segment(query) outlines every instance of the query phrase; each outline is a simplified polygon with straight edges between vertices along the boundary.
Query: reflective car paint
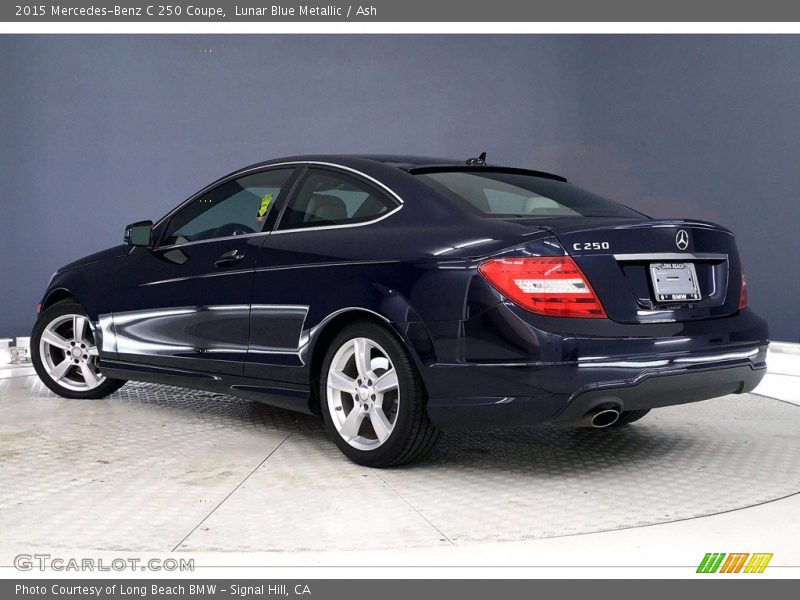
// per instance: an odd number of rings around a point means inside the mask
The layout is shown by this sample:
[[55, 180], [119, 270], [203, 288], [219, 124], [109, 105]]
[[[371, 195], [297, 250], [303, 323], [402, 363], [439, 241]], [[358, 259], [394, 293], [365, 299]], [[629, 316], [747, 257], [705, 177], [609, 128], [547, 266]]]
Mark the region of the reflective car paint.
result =
[[[404, 157], [321, 157], [280, 159], [238, 171], [206, 188], [255, 170], [292, 164], [299, 178], [305, 168], [342, 169], [404, 200], [398, 210], [374, 223], [269, 232], [277, 223], [288, 194], [276, 200], [263, 233], [153, 249], [119, 246], [68, 265], [56, 274], [44, 296], [45, 307], [68, 292], [84, 305], [99, 339], [101, 367], [108, 376], [178, 384], [231, 392], [304, 412], [316, 411], [315, 373], [329, 333], [348, 319], [361, 316], [387, 323], [409, 347], [428, 391], [430, 416], [439, 426], [505, 426], [546, 421], [612, 401], [626, 408], [640, 405], [645, 394], [670, 404], [751, 389], [763, 374], [768, 331], [765, 322], [748, 309], [738, 311], [739, 256], [731, 232], [705, 222], [630, 219], [486, 219], [463, 212], [407, 172], [417, 165], [449, 164], [453, 161]], [[561, 256], [570, 254], [593, 283], [610, 319], [553, 318], [536, 315], [509, 302], [477, 273], [477, 264], [491, 256]], [[704, 300], [686, 308], [656, 304], [646, 292], [645, 265], [676, 254], [696, 261]], [[683, 252], [676, 247], [676, 231], [687, 231], [690, 243]], [[232, 251], [244, 257], [234, 264], [214, 264]], [[155, 239], [163, 230], [166, 218], [155, 225]], [[649, 380], [647, 393], [631, 394]], [[705, 372], [711, 387], [694, 377]], [[608, 242], [593, 251], [591, 241]]]

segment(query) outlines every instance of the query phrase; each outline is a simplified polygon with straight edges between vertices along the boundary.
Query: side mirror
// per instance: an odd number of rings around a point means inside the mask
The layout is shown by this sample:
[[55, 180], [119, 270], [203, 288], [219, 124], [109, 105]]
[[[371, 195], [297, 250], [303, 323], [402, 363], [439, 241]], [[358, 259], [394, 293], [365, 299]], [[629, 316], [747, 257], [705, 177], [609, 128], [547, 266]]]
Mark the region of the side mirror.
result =
[[149, 221], [142, 221], [130, 224], [126, 227], [124, 240], [126, 244], [133, 246], [150, 247], [151, 243], [153, 223]]

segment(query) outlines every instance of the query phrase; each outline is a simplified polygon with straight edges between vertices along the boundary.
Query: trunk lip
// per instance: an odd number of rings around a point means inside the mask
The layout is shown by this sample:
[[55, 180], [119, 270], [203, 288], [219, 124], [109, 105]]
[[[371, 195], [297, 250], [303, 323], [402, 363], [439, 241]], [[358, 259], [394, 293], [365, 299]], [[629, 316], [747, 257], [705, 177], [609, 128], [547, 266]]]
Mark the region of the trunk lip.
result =
[[677, 229], [684, 228], [714, 231], [735, 237], [734, 233], [725, 227], [716, 223], [706, 221], [692, 220], [658, 219], [649, 219], [630, 223], [608, 224], [584, 223], [575, 222], [561, 225], [555, 224], [542, 224], [537, 226], [554, 235], [567, 235], [580, 233], [588, 231], [600, 231], [605, 230], [618, 231], [642, 229], [651, 229], [670, 228]]
[[615, 260], [624, 262], [641, 261], [651, 261], [655, 262], [660, 261], [693, 260], [716, 261], [729, 260], [729, 254], [724, 253], [692, 252], [679, 252], [671, 253], [667, 252], [653, 253], [621, 253], [612, 255]]
[[735, 235], [732, 231], [721, 225], [709, 221], [695, 220], [667, 219], [652, 219], [649, 221], [620, 225], [613, 228], [616, 229], [661, 228], [679, 228], [683, 227], [709, 229], [732, 235]]

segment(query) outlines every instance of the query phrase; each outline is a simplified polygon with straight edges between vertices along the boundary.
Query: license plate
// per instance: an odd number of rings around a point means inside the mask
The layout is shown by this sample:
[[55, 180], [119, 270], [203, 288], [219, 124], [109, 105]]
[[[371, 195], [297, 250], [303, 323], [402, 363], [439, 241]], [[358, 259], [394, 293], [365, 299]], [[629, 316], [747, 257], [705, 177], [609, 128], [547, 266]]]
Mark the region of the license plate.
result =
[[697, 277], [694, 264], [690, 263], [655, 263], [650, 265], [650, 272], [656, 300], [660, 302], [674, 302], [699, 301], [701, 297], [697, 281]]

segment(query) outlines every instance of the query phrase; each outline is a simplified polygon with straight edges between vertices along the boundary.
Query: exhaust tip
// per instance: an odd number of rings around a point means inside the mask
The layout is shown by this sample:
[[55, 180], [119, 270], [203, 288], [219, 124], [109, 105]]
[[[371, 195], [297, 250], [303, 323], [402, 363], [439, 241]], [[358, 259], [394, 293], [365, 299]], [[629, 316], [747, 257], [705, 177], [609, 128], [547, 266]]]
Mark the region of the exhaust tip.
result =
[[603, 428], [608, 427], [616, 423], [621, 413], [615, 409], [602, 409], [592, 415], [590, 423], [595, 428]]

